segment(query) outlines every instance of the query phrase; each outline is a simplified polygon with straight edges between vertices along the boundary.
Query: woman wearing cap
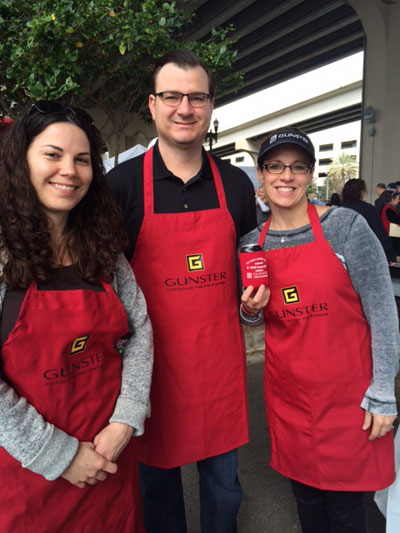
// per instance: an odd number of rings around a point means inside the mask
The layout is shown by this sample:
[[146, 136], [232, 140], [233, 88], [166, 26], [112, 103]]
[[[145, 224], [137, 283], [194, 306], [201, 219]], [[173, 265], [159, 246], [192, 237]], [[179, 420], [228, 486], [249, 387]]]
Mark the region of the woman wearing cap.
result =
[[0, 290], [1, 328], [0, 431], [0, 531], [26, 533], [43, 531], [56, 533], [85, 532], [135, 532], [135, 508], [134, 495], [136, 471], [131, 434], [140, 435], [147, 414], [152, 357], [152, 337], [144, 300], [129, 266], [121, 254], [124, 244], [120, 212], [113, 202], [105, 181], [100, 153], [100, 137], [90, 117], [81, 110], [54, 102], [38, 102], [16, 121], [1, 146], [0, 161], [0, 246], [1, 268]]
[[293, 128], [284, 128], [270, 135], [262, 145], [258, 159], [259, 178], [269, 199], [271, 215], [261, 231], [255, 230], [243, 239], [243, 243], [258, 242], [266, 252], [269, 275], [270, 294], [262, 285], [255, 294], [249, 286], [242, 295], [242, 317], [249, 323], [257, 323], [259, 313], [268, 300], [264, 310], [266, 345], [264, 385], [267, 416], [271, 442], [271, 467], [291, 479], [303, 533], [364, 532], [363, 493], [380, 489], [391, 484], [394, 478], [392, 423], [396, 417], [394, 379], [398, 369], [399, 345], [397, 313], [386, 259], [381, 246], [363, 217], [354, 211], [338, 207], [315, 206], [307, 202], [306, 189], [312, 180], [315, 158], [313, 145], [305, 133]]

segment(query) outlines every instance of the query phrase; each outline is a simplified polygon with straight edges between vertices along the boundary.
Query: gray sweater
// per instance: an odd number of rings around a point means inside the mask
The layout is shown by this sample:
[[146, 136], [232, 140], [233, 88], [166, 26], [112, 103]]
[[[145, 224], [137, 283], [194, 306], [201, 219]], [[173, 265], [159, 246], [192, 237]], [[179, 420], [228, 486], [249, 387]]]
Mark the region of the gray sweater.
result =
[[[134, 332], [127, 344], [124, 352], [121, 390], [109, 422], [120, 422], [133, 427], [135, 436], [143, 435], [144, 419], [150, 415], [149, 395], [153, 358], [153, 344], [152, 331], [143, 294], [136, 283], [132, 269], [122, 254], [118, 259], [115, 278], [113, 284], [126, 311], [130, 329]], [[24, 398], [17, 396], [12, 388], [0, 378], [0, 446], [5, 448], [24, 467], [51, 480], [58, 478], [72, 462], [78, 447], [78, 440], [45, 420]], [[0, 284], [0, 312], [6, 288], [4, 284]]]
[[[349, 274], [353, 287], [360, 298], [363, 310], [371, 329], [373, 366], [373, 377], [361, 404], [363, 408], [375, 414], [392, 415], [396, 414], [396, 402], [394, 388], [394, 379], [399, 369], [399, 331], [398, 316], [387, 261], [382, 246], [362, 216], [351, 209], [332, 207], [319, 218], [325, 237]], [[291, 231], [285, 238], [285, 243], [280, 243], [281, 232], [269, 230], [264, 243], [264, 250], [268, 250], [305, 244], [314, 241], [310, 224]], [[260, 230], [256, 229], [241, 238], [240, 245], [258, 242]], [[242, 320], [249, 325], [255, 325], [260, 322], [249, 319], [241, 313]]]

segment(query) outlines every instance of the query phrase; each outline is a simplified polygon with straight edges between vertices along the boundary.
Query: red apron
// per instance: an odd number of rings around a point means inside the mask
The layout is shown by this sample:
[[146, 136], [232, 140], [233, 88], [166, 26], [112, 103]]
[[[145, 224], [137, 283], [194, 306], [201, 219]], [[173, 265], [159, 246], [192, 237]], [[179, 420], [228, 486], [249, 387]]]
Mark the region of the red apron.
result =
[[[2, 374], [18, 394], [26, 399], [51, 423], [82, 441], [92, 441], [96, 434], [107, 425], [120, 390], [121, 374], [121, 356], [114, 347], [115, 341], [127, 333], [128, 329], [125, 311], [110, 284], [104, 284], [105, 293], [88, 290], [38, 291], [34, 282], [26, 293], [17, 321], [2, 349]], [[133, 533], [135, 520], [134, 497], [137, 487], [137, 461], [132, 452], [133, 440], [118, 459], [119, 471], [102, 482], [80, 489], [61, 478], [51, 482], [24, 468], [4, 450], [0, 447], [0, 531], [18, 533], [69, 533], [74, 532]]]
[[[309, 204], [308, 212], [315, 241], [305, 245], [273, 250], [266, 252], [271, 292], [271, 297], [265, 312], [266, 349], [264, 382], [265, 402], [271, 442], [271, 467], [283, 475], [308, 485], [327, 490], [354, 491], [374, 491], [390, 485], [394, 479], [394, 456], [392, 432], [372, 442], [368, 441], [369, 431], [361, 430], [365, 414], [360, 404], [372, 378], [372, 362], [370, 329], [363, 312], [360, 300], [353, 287], [349, 275], [325, 239], [315, 207]], [[262, 229], [259, 242], [262, 247], [270, 221]]]
[[390, 224], [390, 222], [387, 217], [386, 213], [389, 209], [390, 210], [394, 211], [397, 216], [399, 213], [394, 207], [389, 204], [385, 204], [381, 212], [381, 218], [383, 225], [384, 228], [387, 234], [389, 234]]
[[132, 268], [146, 299], [154, 332], [155, 356], [151, 394], [152, 415], [146, 422], [144, 437], [139, 438], [139, 458], [144, 464], [162, 468], [171, 468], [221, 454], [236, 448], [248, 442], [248, 425], [245, 374], [245, 349], [242, 329], [238, 319], [237, 281], [235, 263], [236, 231], [226, 203], [222, 182], [214, 161], [210, 160], [220, 207], [216, 209], [184, 213], [154, 214], [152, 158], [152, 149], [144, 157], [144, 217], [132, 262]]

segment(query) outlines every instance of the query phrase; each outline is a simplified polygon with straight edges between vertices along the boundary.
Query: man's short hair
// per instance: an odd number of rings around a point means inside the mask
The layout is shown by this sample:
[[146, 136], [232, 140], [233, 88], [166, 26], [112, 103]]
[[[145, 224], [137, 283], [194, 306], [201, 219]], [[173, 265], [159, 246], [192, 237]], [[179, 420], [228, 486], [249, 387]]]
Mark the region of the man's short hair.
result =
[[192, 68], [200, 67], [204, 69], [208, 77], [209, 85], [209, 93], [212, 100], [215, 96], [216, 90], [216, 81], [214, 76], [210, 69], [205, 64], [195, 53], [189, 50], [177, 49], [167, 53], [157, 61], [153, 70], [152, 77], [151, 93], [155, 94], [156, 79], [157, 75], [161, 68], [167, 64], [172, 63], [185, 70]]
[[386, 185], [383, 183], [381, 182], [376, 184], [376, 188], [379, 188], [384, 190], [386, 189]]

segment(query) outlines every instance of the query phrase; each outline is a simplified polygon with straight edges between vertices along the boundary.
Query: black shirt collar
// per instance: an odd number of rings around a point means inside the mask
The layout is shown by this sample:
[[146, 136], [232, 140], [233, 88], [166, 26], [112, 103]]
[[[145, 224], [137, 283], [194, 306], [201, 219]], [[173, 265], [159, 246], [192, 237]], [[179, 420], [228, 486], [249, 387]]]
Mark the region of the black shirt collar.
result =
[[[157, 142], [154, 146], [153, 157], [153, 168], [154, 180], [159, 180], [168, 179], [176, 176], [166, 167], [160, 153]], [[202, 147], [202, 166], [198, 174], [190, 179], [188, 183], [197, 181], [201, 179], [209, 180], [213, 180], [211, 168], [205, 151]]]

